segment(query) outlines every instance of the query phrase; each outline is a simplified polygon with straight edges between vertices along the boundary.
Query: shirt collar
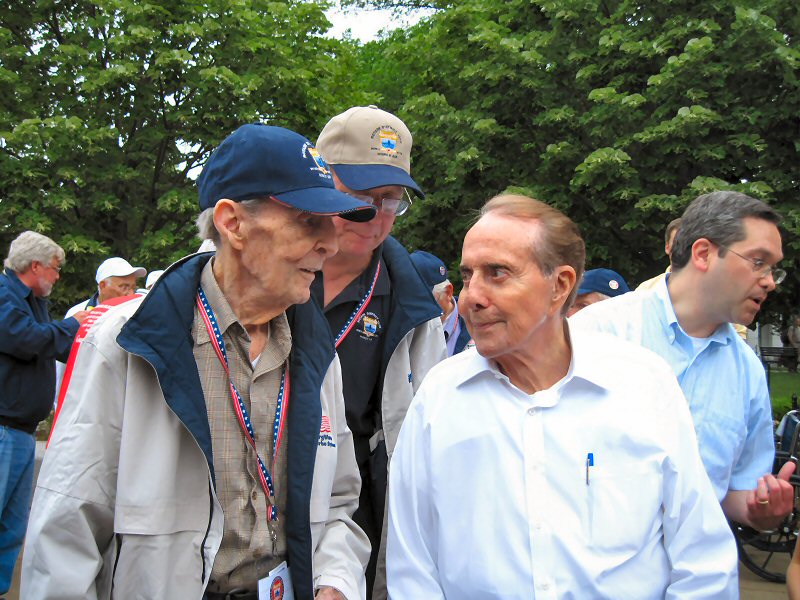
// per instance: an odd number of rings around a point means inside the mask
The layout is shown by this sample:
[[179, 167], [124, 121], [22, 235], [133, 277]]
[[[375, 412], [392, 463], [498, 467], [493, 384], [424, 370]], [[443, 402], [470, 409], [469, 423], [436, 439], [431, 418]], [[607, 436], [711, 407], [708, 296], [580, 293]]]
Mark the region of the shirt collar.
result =
[[448, 335], [452, 335], [455, 331], [458, 320], [459, 314], [458, 309], [458, 305], [457, 301], [453, 298], [453, 309], [443, 322], [443, 327], [444, 331], [448, 332]]
[[16, 294], [23, 298], [26, 298], [33, 293], [31, 289], [20, 280], [16, 272], [9, 268], [5, 268], [4, 272]]
[[[201, 275], [200, 284], [217, 321], [220, 333], [224, 335], [228, 328], [235, 324], [238, 325], [238, 321], [234, 313], [217, 282], [213, 272], [213, 266], [214, 259], [212, 258], [204, 267]], [[198, 345], [205, 343], [210, 342], [210, 335], [206, 327], [198, 327], [196, 330], [196, 338], [195, 340]]]
[[[571, 350], [571, 358], [568, 370], [564, 377], [547, 390], [555, 393], [567, 385], [574, 379], [580, 379], [601, 388], [610, 389], [615, 383], [611, 375], [598, 366], [595, 357], [598, 347], [597, 342], [593, 340], [598, 334], [569, 327], [569, 322], [565, 319], [566, 332], [570, 340]], [[455, 376], [454, 383], [457, 387], [483, 374], [488, 374], [496, 378], [510, 382], [506, 376], [501, 372], [494, 361], [484, 358], [478, 353], [475, 347], [458, 355], [465, 363]]]
[[[360, 302], [366, 295], [374, 279], [376, 269], [380, 262], [381, 269], [373, 291], [373, 296], [380, 296], [389, 294], [390, 290], [390, 281], [385, 262], [382, 259], [382, 246], [379, 246], [373, 253], [371, 260], [366, 269], [342, 290], [337, 297], [333, 299], [325, 308], [326, 312], [331, 309], [340, 304], [348, 302]], [[324, 274], [319, 280], [320, 282], [324, 279]]]
[[[659, 314], [665, 324], [669, 330], [668, 334], [670, 343], [674, 343], [677, 337], [691, 338], [682, 328], [678, 320], [669, 294], [668, 281], [671, 275], [669, 271], [660, 283], [654, 289], [654, 296], [660, 305]], [[728, 323], [721, 324], [708, 338], [709, 343], [714, 342], [725, 345], [734, 341], [732, 337], [738, 335], [732, 325]]]

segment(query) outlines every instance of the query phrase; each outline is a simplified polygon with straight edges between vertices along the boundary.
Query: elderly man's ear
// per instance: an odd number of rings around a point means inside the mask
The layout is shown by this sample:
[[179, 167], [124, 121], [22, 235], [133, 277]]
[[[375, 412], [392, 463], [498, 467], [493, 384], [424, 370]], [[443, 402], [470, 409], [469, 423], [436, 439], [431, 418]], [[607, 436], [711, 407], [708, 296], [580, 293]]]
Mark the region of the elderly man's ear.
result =
[[551, 307], [554, 313], [561, 310], [567, 298], [576, 284], [576, 273], [573, 267], [566, 265], [561, 265], [555, 269], [553, 277], [554, 281], [553, 294]]
[[242, 224], [241, 216], [242, 206], [237, 202], [227, 199], [221, 199], [215, 204], [213, 215], [213, 221], [221, 239], [225, 239], [231, 247], [237, 249], [241, 249], [242, 239], [241, 222]]

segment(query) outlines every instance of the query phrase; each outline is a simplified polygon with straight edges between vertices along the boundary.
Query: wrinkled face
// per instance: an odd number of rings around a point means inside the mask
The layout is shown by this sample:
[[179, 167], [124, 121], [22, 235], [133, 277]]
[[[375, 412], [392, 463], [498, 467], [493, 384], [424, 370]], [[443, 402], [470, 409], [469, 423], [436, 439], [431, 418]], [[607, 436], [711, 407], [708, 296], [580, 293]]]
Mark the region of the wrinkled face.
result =
[[336, 253], [337, 248], [335, 231], [331, 217], [306, 213], [270, 200], [266, 200], [249, 209], [237, 204], [241, 222], [237, 243], [242, 270], [250, 276], [251, 283], [263, 290], [265, 302], [284, 310], [293, 304], [307, 302], [310, 296], [309, 289], [317, 271], [321, 270], [324, 261]]
[[395, 215], [382, 210], [381, 201], [385, 198], [403, 198], [404, 190], [403, 186], [383, 186], [366, 190], [352, 190], [343, 184], [338, 178], [334, 176], [334, 181], [337, 189], [345, 193], [371, 197], [378, 211], [374, 218], [369, 221], [361, 223], [346, 220], [335, 216], [333, 220], [336, 230], [339, 247], [339, 252], [343, 255], [362, 257], [371, 256], [372, 252], [387, 238], [390, 233], [395, 220]]
[[590, 292], [585, 294], [581, 294], [576, 297], [575, 301], [568, 311], [567, 316], [569, 317], [586, 307], [592, 304], [608, 299], [610, 297], [598, 292]]
[[99, 292], [98, 299], [101, 303], [114, 298], [130, 295], [136, 291], [136, 280], [137, 278], [135, 274], [124, 276], [113, 276], [101, 281], [98, 285]]
[[771, 274], [761, 275], [751, 262], [745, 259], [764, 261], [767, 265], [774, 266], [783, 258], [781, 237], [777, 227], [764, 219], [744, 218], [743, 223], [746, 235], [744, 240], [732, 243], [728, 247], [732, 252], [722, 252], [725, 256], [719, 256], [720, 248], [716, 245], [710, 254], [708, 271], [709, 279], [707, 289], [714, 291], [709, 301], [714, 312], [720, 323], [730, 322], [748, 325], [753, 321], [769, 292], [775, 290], [775, 284]]
[[533, 259], [532, 241], [537, 225], [516, 219], [489, 213], [478, 221], [465, 237], [460, 268], [464, 284], [459, 299], [459, 311], [463, 318], [480, 354], [485, 357], [496, 359], [502, 366], [503, 360], [525, 355], [533, 351], [553, 321], [563, 322], [560, 310], [574, 282], [574, 276], [566, 291], [557, 271], [549, 276], [543, 274]]
[[36, 286], [31, 288], [35, 296], [44, 298], [50, 295], [53, 287], [60, 277], [60, 272], [61, 268], [60, 263], [55, 256], [48, 263], [44, 263], [37, 261], [33, 261], [30, 267], [36, 277]]

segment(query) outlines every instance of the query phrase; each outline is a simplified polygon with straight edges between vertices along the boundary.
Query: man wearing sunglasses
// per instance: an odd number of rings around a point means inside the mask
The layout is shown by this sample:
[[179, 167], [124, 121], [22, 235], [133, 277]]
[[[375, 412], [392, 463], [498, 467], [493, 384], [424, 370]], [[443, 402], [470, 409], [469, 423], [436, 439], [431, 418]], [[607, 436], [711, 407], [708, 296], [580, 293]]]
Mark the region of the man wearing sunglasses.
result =
[[778, 214], [766, 204], [739, 192], [708, 193], [695, 199], [684, 212], [672, 249], [672, 273], [653, 290], [636, 292], [587, 307], [570, 320], [576, 326], [609, 332], [640, 344], [656, 352], [670, 364], [688, 400], [697, 434], [701, 457], [727, 518], [760, 530], [774, 528], [792, 510], [793, 490], [788, 480], [795, 466], [789, 462], [776, 477], [771, 474], [774, 452], [771, 406], [764, 370], [755, 354], [737, 335], [731, 323], [751, 324], [769, 293], [784, 280], [787, 272], [775, 266], [783, 257]]
[[377, 216], [369, 222], [355, 223], [334, 217], [339, 253], [324, 264], [322, 274], [312, 285], [312, 293], [324, 310], [341, 359], [347, 423], [353, 433], [356, 456], [362, 479], [362, 488], [355, 520], [369, 535], [373, 551], [367, 571], [367, 598], [385, 598], [384, 560], [385, 552], [384, 516], [388, 462], [411, 399], [430, 368], [447, 356], [440, 319], [441, 311], [401, 244], [389, 236], [395, 220], [412, 206], [409, 190], [421, 199], [424, 195], [410, 175], [411, 132], [399, 118], [374, 106], [354, 107], [331, 119], [318, 137], [317, 149], [331, 168], [336, 189], [377, 207]]

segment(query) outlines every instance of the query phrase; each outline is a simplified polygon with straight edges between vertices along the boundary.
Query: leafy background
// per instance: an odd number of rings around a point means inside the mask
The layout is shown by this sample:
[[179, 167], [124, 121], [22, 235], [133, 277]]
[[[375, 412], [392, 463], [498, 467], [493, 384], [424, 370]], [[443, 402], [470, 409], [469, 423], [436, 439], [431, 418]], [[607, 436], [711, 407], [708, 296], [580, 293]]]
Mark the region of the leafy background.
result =
[[429, 194], [395, 225], [395, 233], [410, 249], [424, 248], [444, 258], [456, 283], [461, 240], [475, 212], [489, 197], [504, 191], [521, 191], [556, 206], [578, 222], [587, 241], [588, 267], [608, 266], [634, 284], [664, 270], [663, 229], [696, 195], [718, 189], [736, 189], [768, 201], [784, 215], [784, 263], [790, 275], [762, 311], [761, 322], [776, 321], [797, 310], [800, 285], [795, 266], [800, 248], [798, 37], [800, 21], [797, 1], [779, 0], [685, 2], [469, 0], [446, 2], [344, 1], [349, 6], [392, 8], [400, 12], [427, 7], [429, 17], [371, 43], [327, 38], [326, 2], [113, 0], [69, 2], [5, 0], [0, 14], [0, 244], [4, 249], [21, 230], [35, 229], [61, 242], [69, 258], [53, 297], [55, 314], [91, 293], [97, 263], [116, 253], [150, 269], [161, 268], [197, 247], [193, 223], [197, 210], [193, 178], [217, 143], [242, 122], [261, 121], [289, 127], [313, 139], [328, 119], [351, 105], [375, 103], [402, 116], [414, 134], [413, 175]]

